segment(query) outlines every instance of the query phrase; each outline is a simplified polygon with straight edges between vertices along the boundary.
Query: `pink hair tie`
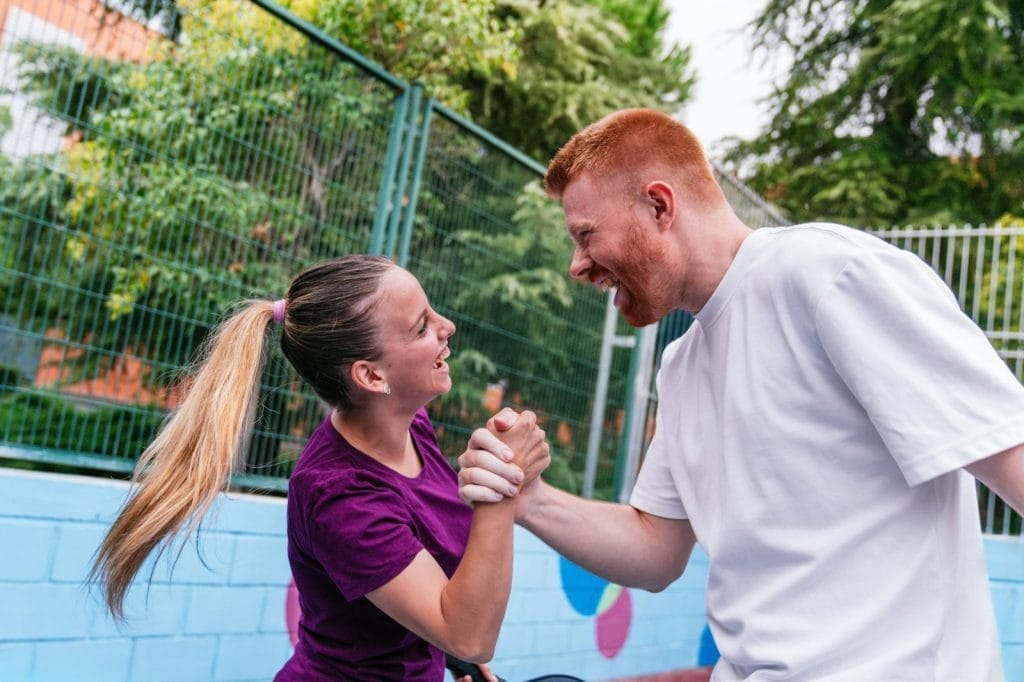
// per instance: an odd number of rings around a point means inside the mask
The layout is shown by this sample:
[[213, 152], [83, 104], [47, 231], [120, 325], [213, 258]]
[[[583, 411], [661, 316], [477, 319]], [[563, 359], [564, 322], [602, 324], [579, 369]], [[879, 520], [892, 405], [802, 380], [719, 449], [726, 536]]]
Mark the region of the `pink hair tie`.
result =
[[279, 299], [273, 303], [273, 320], [278, 324], [283, 324], [285, 319], [286, 303], [286, 299]]

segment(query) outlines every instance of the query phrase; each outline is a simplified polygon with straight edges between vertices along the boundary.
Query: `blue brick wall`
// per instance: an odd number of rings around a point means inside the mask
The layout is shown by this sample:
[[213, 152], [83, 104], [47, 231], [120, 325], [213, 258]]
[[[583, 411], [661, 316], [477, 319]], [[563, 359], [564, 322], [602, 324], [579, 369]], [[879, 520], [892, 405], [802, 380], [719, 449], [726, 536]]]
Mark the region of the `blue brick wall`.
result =
[[[129, 488], [121, 481], [0, 469], [0, 679], [23, 682], [210, 681], [269, 680], [291, 652], [284, 607], [290, 578], [285, 551], [285, 509], [283, 499], [244, 495], [225, 496], [205, 526], [200, 542], [187, 542], [172, 573], [167, 557], [149, 563], [142, 572], [153, 580], [133, 587], [127, 599], [128, 622], [120, 627], [106, 616], [97, 595], [81, 587], [93, 553]], [[520, 680], [552, 672], [565, 672], [596, 681], [696, 666], [704, 626], [703, 591], [708, 559], [697, 550], [684, 577], [660, 594], [618, 589], [598, 580], [567, 580], [563, 560], [527, 531], [517, 528], [512, 596], [493, 665], [505, 679]], [[1024, 680], [1024, 541], [1005, 538], [986, 538], [986, 553], [1008, 680]]]
[[987, 537], [986, 542], [986, 559], [991, 585], [994, 607], [1001, 637], [1005, 672], [1007, 681], [1024, 680], [1024, 541], [1019, 538]]
[[172, 572], [168, 557], [177, 554], [177, 547], [143, 567], [142, 574], [153, 578], [130, 589], [126, 602], [127, 622], [119, 626], [108, 617], [97, 594], [82, 586], [96, 548], [129, 490], [121, 481], [0, 469], [0, 680], [53, 682], [188, 681], [269, 680], [288, 656], [291, 648], [284, 617], [284, 596], [290, 578], [285, 551], [285, 513], [282, 499], [243, 495], [223, 496], [198, 542], [187, 541]]

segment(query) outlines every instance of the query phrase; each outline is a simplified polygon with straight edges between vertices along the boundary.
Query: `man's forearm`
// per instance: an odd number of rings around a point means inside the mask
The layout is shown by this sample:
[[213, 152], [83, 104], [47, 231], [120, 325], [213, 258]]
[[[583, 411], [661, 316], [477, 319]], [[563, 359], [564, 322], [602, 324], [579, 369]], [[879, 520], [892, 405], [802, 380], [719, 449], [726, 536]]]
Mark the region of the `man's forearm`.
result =
[[531, 492], [529, 503], [524, 505], [516, 520], [562, 555], [585, 569], [620, 585], [658, 591], [665, 588], [683, 572], [695, 542], [689, 522], [652, 516], [627, 505], [582, 499], [541, 482], [538, 490]]
[[1020, 514], [1024, 514], [1024, 443], [969, 465], [965, 469], [983, 483]]

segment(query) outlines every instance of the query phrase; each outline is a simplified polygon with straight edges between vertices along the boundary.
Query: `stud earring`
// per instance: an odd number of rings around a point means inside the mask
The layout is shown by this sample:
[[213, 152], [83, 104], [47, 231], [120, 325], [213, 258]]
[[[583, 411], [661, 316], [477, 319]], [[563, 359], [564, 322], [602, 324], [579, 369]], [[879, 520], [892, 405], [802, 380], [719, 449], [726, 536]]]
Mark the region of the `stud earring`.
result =
[[390, 396], [391, 394], [391, 389], [389, 384], [385, 384], [384, 395], [386, 396]]

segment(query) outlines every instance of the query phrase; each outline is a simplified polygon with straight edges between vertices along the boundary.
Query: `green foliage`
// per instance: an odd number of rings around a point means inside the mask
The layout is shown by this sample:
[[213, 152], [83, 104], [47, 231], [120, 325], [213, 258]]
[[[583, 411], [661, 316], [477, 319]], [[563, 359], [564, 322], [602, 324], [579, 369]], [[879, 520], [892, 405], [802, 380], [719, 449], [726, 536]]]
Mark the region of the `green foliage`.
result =
[[[550, 466], [543, 473], [542, 478], [549, 484], [577, 495], [581, 493], [582, 487], [582, 476], [580, 472], [572, 467], [569, 459], [560, 447], [552, 447]], [[609, 499], [610, 495], [595, 495], [600, 499]]]
[[[553, 462], [545, 476], [553, 485], [579, 491], [601, 341], [600, 326], [605, 299], [593, 290], [571, 283], [566, 272], [568, 242], [559, 205], [546, 197], [537, 178], [514, 163], [490, 164], [487, 155], [477, 161], [488, 173], [464, 173], [469, 155], [452, 141], [445, 149], [460, 163], [431, 165], [427, 170], [416, 232], [413, 236], [413, 267], [438, 309], [455, 320], [460, 329], [452, 341], [454, 352], [450, 361], [454, 388], [430, 409], [438, 421], [450, 425], [478, 425], [489, 417], [492, 409], [485, 407], [485, 388], [500, 386], [504, 405], [535, 410], [548, 432]], [[447, 451], [456, 453], [464, 446], [467, 429], [451, 429], [443, 432], [442, 441]], [[624, 362], [617, 363], [612, 374], [612, 400], [623, 391]], [[459, 204], [439, 189], [446, 187], [459, 187]], [[601, 455], [614, 463], [613, 443]], [[463, 213], [469, 220], [452, 219]]]
[[[45, 112], [66, 122], [69, 144], [58, 154], [0, 162], [0, 241], [11, 246], [0, 253], [0, 310], [37, 336], [57, 327], [63, 335], [62, 383], [101, 376], [127, 353], [140, 359], [147, 387], [170, 385], [227, 306], [246, 295], [277, 295], [305, 264], [334, 255], [368, 250], [395, 103], [392, 89], [314, 44], [300, 39], [250, 4], [210, 0], [188, 0], [169, 39], [156, 39], [141, 62], [109, 61], [53, 46], [21, 45], [21, 86]], [[577, 489], [592, 401], [604, 306], [601, 294], [571, 285], [566, 273], [567, 245], [560, 208], [543, 195], [534, 172], [439, 116], [433, 125], [410, 249], [414, 269], [438, 308], [461, 326], [451, 363], [456, 388], [438, 403], [449, 453], [464, 447], [466, 431], [490, 416], [482, 405], [487, 384], [505, 381], [507, 402], [535, 409], [552, 427], [570, 425], [557, 447], [551, 476]], [[670, 105], [688, 92], [687, 53], [677, 50], [663, 55], [659, 37], [666, 15], [660, 2], [551, 3], [543, 7], [514, 0], [428, 3], [295, 0], [295, 10], [400, 76], [425, 83], [428, 93], [463, 111], [484, 96], [514, 98], [517, 106], [482, 122], [501, 134], [537, 144], [530, 151], [543, 158], [581, 125], [623, 105]], [[284, 474], [296, 452], [292, 437], [315, 426], [320, 407], [297, 387], [274, 355], [265, 374], [263, 404], [249, 460], [254, 473]], [[65, 429], [62, 436], [24, 434], [30, 441], [67, 449], [100, 446]], [[58, 418], [76, 425], [95, 414], [75, 404]], [[132, 436], [124, 456], [136, 456], [144, 443]], [[625, 368], [616, 363], [612, 392], [619, 390]], [[57, 410], [56, 404], [31, 403], [41, 416]], [[120, 425], [115, 407], [95, 412]]]
[[358, 0], [326, 0], [314, 8], [312, 20], [328, 33], [381, 65], [388, 71], [408, 80], [421, 82], [429, 95], [443, 102], [456, 111], [465, 112], [470, 96], [460, 82], [467, 74], [475, 73], [490, 77], [499, 74], [514, 78], [518, 54], [516, 25], [499, 25], [493, 14], [495, 0], [388, 0], [373, 2]]
[[[1021, 285], [1024, 280], [1024, 237], [1008, 232], [984, 241], [985, 249], [979, 260], [984, 264], [980, 277], [980, 289], [976, 294], [970, 289], [966, 294], [972, 297], [976, 295], [979, 303], [979, 322], [987, 329], [997, 329], [1003, 332], [1021, 332], [1021, 322], [1024, 318], [1024, 302], [1021, 295]], [[995, 227], [1024, 228], [1024, 218], [1007, 214], [996, 221]], [[993, 340], [1001, 349], [1016, 352], [1024, 350], [1019, 340], [1008, 338]], [[993, 262], [998, 263], [998, 267], [992, 267]]]
[[547, 160], [575, 131], [614, 110], [639, 105], [671, 110], [678, 109], [689, 95], [694, 81], [689, 69], [689, 48], [672, 47], [666, 51], [659, 37], [668, 16], [660, 0], [648, 0], [636, 3], [612, 0], [591, 3], [578, 1], [539, 3], [528, 0], [498, 0], [496, 14], [505, 25], [519, 29], [521, 56], [514, 76], [506, 72], [474, 72], [466, 83], [474, 93], [470, 108], [474, 119], [535, 158]]
[[0, 137], [4, 136], [13, 126], [13, 119], [9, 107], [0, 104]]
[[860, 0], [839, 4], [818, 0], [771, 0], [753, 26], [759, 45], [770, 53], [783, 49], [793, 55], [793, 67], [786, 83], [769, 99], [774, 115], [766, 131], [755, 140], [736, 143], [728, 157], [751, 187], [788, 211], [795, 221], [826, 218], [862, 225], [956, 221], [980, 223], [1008, 211], [1019, 211], [1024, 200], [1024, 136], [1024, 14], [1015, 0], [976, 2], [940, 0]]
[[[321, 254], [350, 251], [352, 242], [366, 243], [376, 200], [376, 150], [367, 150], [367, 142], [383, 145], [383, 132], [374, 141], [375, 112], [388, 106], [385, 92], [352, 75], [353, 70], [315, 48], [241, 49], [243, 38], [219, 32], [205, 22], [200, 8], [189, 18], [188, 47], [163, 44], [164, 55], [142, 64], [108, 62], [59, 47], [22, 47], [23, 81], [35, 92], [38, 105], [68, 122], [83, 140], [56, 159], [32, 159], [4, 168], [0, 191], [32, 221], [9, 217], [0, 226], [23, 251], [14, 255], [20, 270], [44, 275], [51, 282], [4, 279], [3, 288], [30, 287], [14, 299], [44, 301], [46, 324], [60, 326], [71, 340], [86, 339], [99, 352], [83, 356], [82, 375], [93, 375], [128, 347], [159, 369], [183, 365], [227, 305], [252, 292], [280, 292], [300, 266]], [[63, 235], [58, 248], [38, 257], [34, 246], [42, 233]], [[350, 173], [367, 174], [371, 181], [362, 186], [341, 182]], [[156, 372], [150, 379], [158, 382], [168, 373]]]
[[[667, 26], [670, 12], [664, 5], [663, 0], [591, 0], [591, 4], [602, 9], [607, 14], [626, 27], [629, 37], [623, 47], [632, 55], [642, 58], [659, 58], [665, 50], [662, 35]], [[679, 66], [685, 67], [685, 62]]]
[[26, 381], [24, 374], [20, 368], [16, 366], [5, 364], [0, 364], [0, 396], [14, 388], [23, 385]]
[[55, 393], [9, 392], [0, 399], [0, 432], [5, 438], [24, 445], [119, 457], [135, 458], [150, 443], [163, 419], [163, 414], [135, 407], [96, 407], [74, 401], [65, 396]]

